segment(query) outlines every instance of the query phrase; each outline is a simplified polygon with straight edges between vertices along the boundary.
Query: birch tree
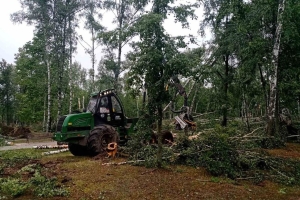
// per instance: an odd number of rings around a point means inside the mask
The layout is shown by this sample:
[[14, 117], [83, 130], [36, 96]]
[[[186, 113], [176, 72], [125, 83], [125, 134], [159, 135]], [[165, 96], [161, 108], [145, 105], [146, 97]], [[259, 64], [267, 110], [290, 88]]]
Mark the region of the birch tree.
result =
[[270, 87], [269, 103], [268, 108], [268, 118], [267, 131], [268, 135], [273, 136], [278, 136], [278, 94], [277, 96], [278, 92], [277, 90], [278, 86], [278, 61], [280, 46], [280, 42], [282, 31], [283, 18], [283, 14], [285, 6], [285, 0], [280, 0], [278, 4], [277, 23], [275, 35], [274, 40], [274, 44], [272, 54], [272, 66], [269, 79]]
[[85, 50], [86, 53], [90, 55], [91, 61], [92, 66], [90, 71], [91, 81], [91, 86], [90, 90], [93, 91], [96, 89], [95, 84], [95, 65], [97, 61], [95, 52], [99, 45], [97, 41], [97, 34], [99, 34], [103, 31], [104, 27], [100, 24], [99, 20], [102, 18], [102, 14], [100, 12], [100, 8], [101, 4], [99, 2], [95, 1], [92, 1], [88, 2], [86, 7], [82, 14], [81, 14], [85, 19], [84, 28], [88, 30], [90, 32], [91, 36], [91, 44], [84, 39], [80, 34], [79, 39], [79, 41], [82, 46]]
[[124, 67], [122, 59], [123, 53], [124, 55], [123, 49], [134, 37], [137, 34], [134, 30], [134, 25], [144, 12], [145, 7], [148, 1], [122, 0], [104, 0], [103, 3], [103, 8], [108, 11], [109, 11], [109, 15], [113, 15], [112, 24], [116, 25], [113, 29], [109, 29], [98, 35], [101, 42], [104, 47], [103, 51], [104, 55], [102, 58], [101, 63], [102, 71], [100, 71], [100, 76], [103, 71], [111, 71], [113, 74], [113, 87], [118, 91], [120, 91], [120, 85], [119, 80], [121, 72], [124, 71]]
[[53, 38], [53, 32], [54, 6], [53, 2], [49, 1], [34, 1], [22, 0], [20, 2], [23, 10], [12, 14], [11, 17], [12, 21], [16, 23], [22, 23], [24, 22], [30, 25], [34, 25], [39, 37], [43, 38], [42, 40], [44, 45], [42, 49], [43, 49], [43, 62], [47, 69], [47, 84], [48, 88], [47, 95], [47, 115], [46, 132], [50, 131], [49, 130], [51, 114], [51, 50], [52, 46], [50, 46], [50, 42]]
[[[55, 99], [52, 99], [53, 92], [56, 88], [57, 94], [57, 114], [57, 118], [60, 116], [62, 108], [63, 85], [65, 85], [64, 80], [66, 79], [64, 73], [67, 65], [68, 55], [67, 42], [70, 35], [67, 34], [68, 17], [73, 20], [71, 16], [75, 14], [79, 7], [78, 1], [62, 0], [56, 1], [50, 0], [46, 1], [32, 0], [34, 1], [26, 0], [21, 0], [22, 10], [11, 15], [13, 22], [22, 23], [24, 22], [30, 25], [34, 25], [36, 34], [35, 36], [40, 38], [43, 42], [43, 62], [47, 69], [47, 115], [46, 132], [50, 131], [49, 130], [51, 118], [51, 111], [53, 108], [51, 103]], [[57, 79], [57, 81], [52, 81], [53, 79]]]

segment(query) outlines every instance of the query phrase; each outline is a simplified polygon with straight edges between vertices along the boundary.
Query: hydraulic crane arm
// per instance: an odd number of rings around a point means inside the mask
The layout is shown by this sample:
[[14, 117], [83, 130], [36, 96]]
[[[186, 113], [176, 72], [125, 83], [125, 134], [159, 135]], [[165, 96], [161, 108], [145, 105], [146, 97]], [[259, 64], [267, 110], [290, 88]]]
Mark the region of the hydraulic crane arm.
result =
[[185, 89], [181, 84], [180, 81], [176, 75], [175, 74], [172, 78], [171, 76], [170, 83], [170, 84], [176, 88], [178, 93], [180, 93], [178, 94], [184, 97], [184, 106], [187, 106], [187, 99], [188, 99]]
[[170, 78], [169, 85], [175, 87], [177, 91], [175, 95], [175, 98], [177, 94], [178, 94], [184, 97], [184, 104], [179, 111], [175, 111], [172, 107], [173, 101], [172, 101], [165, 107], [164, 112], [169, 106], [170, 108], [170, 110], [174, 113], [181, 113], [180, 115], [176, 116], [175, 117], [176, 124], [176, 128], [181, 129], [186, 129], [184, 128], [189, 127], [194, 130], [195, 130], [196, 126], [196, 124], [193, 120], [192, 116], [189, 115], [188, 98], [188, 96], [185, 90], [184, 86], [181, 85], [180, 81], [176, 75]]

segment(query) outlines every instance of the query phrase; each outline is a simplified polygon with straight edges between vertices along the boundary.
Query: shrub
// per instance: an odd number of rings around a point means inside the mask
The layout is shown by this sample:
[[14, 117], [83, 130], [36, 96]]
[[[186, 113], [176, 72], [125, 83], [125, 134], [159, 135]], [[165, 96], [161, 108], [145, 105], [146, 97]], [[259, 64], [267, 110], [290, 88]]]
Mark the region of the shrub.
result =
[[224, 133], [214, 133], [216, 134], [211, 134], [206, 137], [203, 142], [205, 144], [211, 147], [207, 151], [203, 151], [201, 158], [202, 166], [206, 167], [209, 172], [213, 175], [215, 176], [224, 175], [228, 176], [230, 178], [234, 178], [237, 176], [238, 170], [239, 170], [237, 166], [238, 160], [238, 154], [234, 146], [228, 139], [228, 134]]
[[0, 186], [1, 193], [5, 194], [6, 195], [10, 195], [12, 197], [16, 197], [22, 195], [26, 190], [29, 186], [27, 183], [22, 181], [18, 179], [9, 178], [7, 179], [1, 179], [0, 182], [1, 183]]
[[2, 164], [6, 166], [13, 166], [17, 164], [19, 165], [26, 164], [32, 159], [36, 159], [41, 157], [41, 153], [32, 149], [22, 149], [22, 150], [4, 151], [0, 151], [0, 155]]
[[41, 175], [40, 172], [36, 171], [34, 175], [31, 179], [31, 183], [34, 187], [34, 194], [39, 197], [44, 197], [63, 196], [67, 196], [69, 195], [69, 191], [64, 188], [57, 185], [57, 179], [55, 178], [47, 178]]
[[0, 135], [0, 146], [4, 146], [5, 144], [5, 139], [3, 137], [2, 139]]

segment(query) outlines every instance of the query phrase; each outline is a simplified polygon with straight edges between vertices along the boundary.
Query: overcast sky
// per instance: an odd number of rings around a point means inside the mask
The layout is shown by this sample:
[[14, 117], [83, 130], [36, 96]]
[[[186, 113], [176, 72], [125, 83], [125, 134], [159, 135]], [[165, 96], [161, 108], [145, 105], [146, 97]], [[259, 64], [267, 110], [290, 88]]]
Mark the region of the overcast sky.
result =
[[[25, 24], [14, 24], [10, 19], [10, 14], [21, 10], [21, 6], [18, 0], [7, 0], [2, 2], [0, 9], [0, 60], [5, 59], [9, 63], [14, 63], [14, 55], [18, 52], [18, 48], [22, 47], [26, 42], [30, 41], [33, 37], [33, 33], [34, 27]], [[173, 36], [182, 35], [187, 35], [191, 34], [197, 36], [197, 30], [198, 32], [201, 16], [198, 20], [194, 20], [190, 22], [190, 30], [182, 29], [179, 23], [174, 24], [172, 19], [165, 21], [165, 28], [167, 32]], [[74, 60], [75, 60], [82, 64], [82, 66], [88, 69], [91, 68], [90, 58], [84, 51], [83, 47], [79, 43], [78, 45], [77, 52], [74, 56]], [[87, 31], [80, 27], [77, 31], [89, 42], [90, 35]], [[101, 58], [102, 55], [101, 50], [101, 46], [97, 50], [96, 55], [97, 63]], [[110, 20], [102, 20], [107, 24], [103, 24], [106, 26], [110, 26]], [[202, 11], [198, 10], [196, 14], [200, 17]], [[205, 41], [199, 36], [198, 39], [201, 42]], [[191, 46], [192, 48], [196, 46]], [[106, 17], [110, 19], [110, 17]]]

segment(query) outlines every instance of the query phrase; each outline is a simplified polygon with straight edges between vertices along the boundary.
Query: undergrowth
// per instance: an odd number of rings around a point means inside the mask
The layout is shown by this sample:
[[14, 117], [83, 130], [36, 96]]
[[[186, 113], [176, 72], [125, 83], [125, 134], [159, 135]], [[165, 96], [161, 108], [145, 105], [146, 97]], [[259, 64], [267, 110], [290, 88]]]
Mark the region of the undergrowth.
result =
[[[290, 159], [272, 157], [266, 153], [265, 148], [279, 147], [283, 145], [282, 139], [270, 138], [263, 136], [255, 136], [247, 137], [240, 131], [242, 126], [240, 122], [232, 121], [227, 128], [216, 125], [214, 129], [203, 134], [196, 139], [191, 140], [183, 133], [177, 133], [176, 144], [171, 147], [165, 145], [163, 157], [165, 165], [170, 164], [180, 164], [198, 167], [204, 167], [212, 176], [224, 176], [234, 180], [243, 179], [248, 179], [257, 183], [267, 179], [289, 185], [294, 184], [300, 184], [300, 162]], [[129, 152], [131, 160], [141, 160], [144, 162], [136, 162], [140, 165], [148, 167], [156, 167], [156, 155], [157, 145], [145, 145], [144, 140], [150, 134], [146, 131], [150, 130], [144, 121], [140, 121], [138, 125], [138, 131], [129, 144]]]
[[224, 127], [217, 126], [214, 131], [195, 140], [189, 140], [186, 138], [179, 138], [175, 151], [179, 153], [177, 163], [195, 166], [200, 166], [205, 167], [210, 174], [217, 176], [225, 176], [234, 179], [250, 179], [257, 182], [267, 179], [289, 185], [294, 184], [300, 184], [300, 162], [296, 160], [282, 158], [272, 157], [265, 152], [262, 148], [281, 146], [283, 141], [271, 138], [267, 140], [268, 144], [266, 144], [266, 139], [264, 138], [252, 141], [253, 140], [242, 140], [236, 139], [234, 128], [230, 127], [222, 128]]
[[[152, 143], [153, 132], [151, 128], [148, 127], [150, 127], [150, 123], [148, 118], [147, 117], [143, 117], [141, 118], [140, 118], [136, 126], [137, 130], [136, 132], [132, 134], [132, 139], [128, 141], [128, 144], [126, 148], [125, 148], [129, 155], [129, 160], [130, 160], [143, 161], [141, 162], [136, 162], [133, 164], [138, 165], [142, 165], [148, 167], [157, 167], [157, 145]], [[173, 154], [173, 151], [169, 148], [165, 146], [163, 152], [163, 165], [165, 165], [169, 163], [172, 158]]]
[[[0, 153], [1, 158], [0, 171], [0, 195], [2, 199], [9, 198], [14, 198], [22, 195], [26, 193], [31, 193], [38, 197], [68, 196], [70, 192], [65, 188], [59, 184], [56, 177], [48, 177], [42, 174], [45, 169], [38, 163], [37, 159], [41, 157], [41, 152], [32, 150], [18, 150], [16, 151], [4, 151]], [[16, 172], [12, 172], [8, 174], [3, 172], [10, 169], [20, 169]]]

